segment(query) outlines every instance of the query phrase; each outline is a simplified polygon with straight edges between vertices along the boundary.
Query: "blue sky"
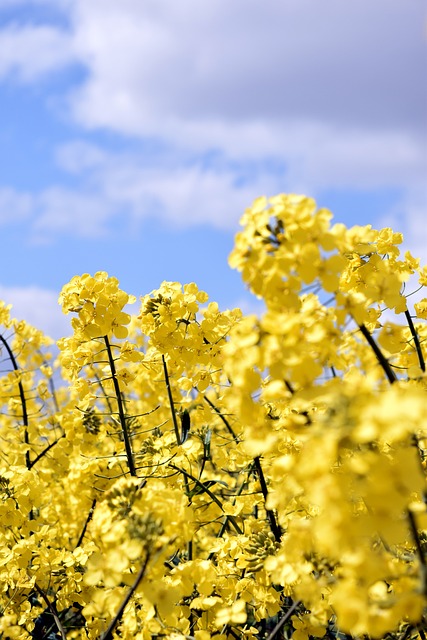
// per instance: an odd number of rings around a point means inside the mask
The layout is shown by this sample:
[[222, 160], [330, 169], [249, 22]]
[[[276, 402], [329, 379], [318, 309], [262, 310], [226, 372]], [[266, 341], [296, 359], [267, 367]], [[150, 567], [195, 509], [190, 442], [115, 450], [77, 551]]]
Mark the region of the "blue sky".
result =
[[124, 290], [139, 296], [159, 286], [162, 280], [195, 281], [224, 307], [253, 304], [238, 276], [226, 263], [241, 214], [256, 196], [287, 192], [307, 193], [334, 212], [336, 220], [351, 224], [391, 225], [405, 234], [405, 245], [427, 262], [427, 19], [424, 0], [322, 0], [119, 0], [0, 0], [0, 222], [1, 244], [0, 297], [13, 304], [15, 313], [57, 337], [68, 330], [68, 321], [61, 314], [56, 301], [61, 287], [75, 274], [105, 270], [118, 277]]

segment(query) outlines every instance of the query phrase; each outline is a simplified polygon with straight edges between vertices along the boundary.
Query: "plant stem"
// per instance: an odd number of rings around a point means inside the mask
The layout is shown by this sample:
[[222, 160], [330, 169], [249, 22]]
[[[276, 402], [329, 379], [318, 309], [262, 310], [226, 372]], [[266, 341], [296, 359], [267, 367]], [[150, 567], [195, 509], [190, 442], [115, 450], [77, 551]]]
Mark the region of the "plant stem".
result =
[[282, 531], [275, 514], [273, 510], [267, 509], [266, 504], [268, 496], [268, 490], [264, 474], [261, 465], [260, 457], [258, 456], [254, 458], [255, 466], [260, 483], [261, 489], [263, 495], [264, 501], [264, 506], [270, 526], [272, 532], [277, 543], [281, 541]]
[[390, 383], [392, 384], [398, 380], [388, 361], [383, 354], [374, 340], [372, 336], [366, 326], [362, 323], [361, 325], [358, 325], [360, 330], [362, 334], [365, 338], [372, 349], [379, 363], [383, 369]]
[[108, 409], [112, 414], [113, 410], [111, 404], [110, 399], [106, 393], [103, 386], [102, 381], [98, 373], [95, 372], [94, 376], [97, 381], [103, 395], [107, 404]]
[[408, 310], [406, 310], [405, 315], [413, 338], [420, 366], [423, 372], [425, 372], [426, 368], [421, 346], [417, 332], [413, 323], [412, 318]]
[[300, 601], [295, 601], [276, 625], [272, 631], [265, 640], [272, 640], [279, 631], [281, 628], [290, 617], [300, 603]]
[[81, 532], [77, 543], [75, 548], [77, 548], [82, 545], [81, 544], [84, 538], [87, 528], [89, 524], [92, 519], [96, 504], [97, 500], [93, 499], [89, 512]]
[[124, 411], [121, 394], [114, 361], [109, 340], [107, 335], [105, 334], [104, 339], [106, 346], [110, 368], [111, 369], [112, 377], [118, 408], [119, 418], [122, 431], [125, 448], [129, 471], [131, 476], [137, 477], [137, 475], [132, 450], [130, 438], [128, 432], [126, 418]]
[[[233, 500], [232, 504], [235, 505], [236, 501], [236, 497], [241, 495], [245, 486], [246, 486], [249, 479], [253, 471], [254, 463], [252, 462], [248, 470], [248, 476], [247, 480], [244, 480], [240, 486]], [[229, 518], [229, 516], [225, 515], [224, 519], [220, 529], [216, 537], [220, 539], [223, 535], [226, 529]], [[216, 552], [211, 552], [208, 557], [208, 560], [211, 560], [214, 556]]]
[[66, 640], [66, 633], [62, 624], [58, 616], [58, 612], [57, 612], [55, 604], [51, 603], [47, 595], [40, 587], [36, 582], [35, 587], [39, 594], [41, 596], [54, 619], [56, 625], [61, 636], [62, 640]]
[[[55, 385], [52, 376], [49, 376], [48, 381], [49, 387], [56, 412], [60, 411], [59, 405], [56, 393]], [[47, 360], [45, 359], [43, 354], [41, 350], [39, 348], [38, 352], [39, 354], [43, 359], [43, 363], [45, 366], [49, 366]]]
[[59, 438], [48, 445], [36, 456], [36, 458], [29, 462], [28, 470], [29, 469], [30, 469], [42, 458], [63, 438], [66, 436], [62, 434]]
[[422, 548], [420, 538], [417, 529], [414, 513], [409, 509], [407, 513], [411, 532], [412, 536], [416, 547], [420, 565], [420, 573], [422, 588], [424, 595], [427, 595], [427, 563], [426, 559], [425, 554]]
[[[28, 426], [29, 426], [27, 409], [25, 395], [23, 386], [21, 380], [19, 380], [18, 385], [20, 397], [22, 408], [22, 416], [24, 427], [24, 441], [26, 445], [29, 445], [29, 441]], [[12, 363], [14, 369], [17, 373], [19, 370], [18, 364], [12, 351], [4, 337], [0, 334], [0, 340], [4, 346]], [[25, 455], [26, 466], [28, 470], [31, 468], [29, 449], [27, 449]]]
[[236, 443], [240, 441], [238, 437], [234, 432], [231, 426], [228, 421], [221, 412], [212, 402], [206, 395], [202, 395], [205, 400], [209, 405], [217, 414], [220, 418], [226, 427], [228, 431], [233, 438]]
[[147, 553], [144, 562], [141, 567], [133, 584], [130, 588], [128, 592], [122, 602], [117, 612], [106, 631], [101, 636], [101, 640], [109, 640], [113, 637], [113, 633], [117, 625], [120, 621], [123, 615], [124, 611], [126, 607], [144, 576], [150, 558], [149, 553]]
[[172, 393], [167, 366], [164, 354], [162, 354], [162, 360], [166, 384], [170, 406], [177, 445], [179, 446], [181, 444], [181, 440], [179, 430], [176, 414]]
[[[180, 472], [193, 481], [202, 489], [204, 493], [205, 493], [224, 511], [223, 507], [221, 502], [209, 488], [202, 482], [194, 476], [188, 472], [173, 464], [169, 464], [170, 467]], [[229, 520], [233, 525], [238, 534], [242, 534], [243, 532], [232, 515], [226, 514]]]

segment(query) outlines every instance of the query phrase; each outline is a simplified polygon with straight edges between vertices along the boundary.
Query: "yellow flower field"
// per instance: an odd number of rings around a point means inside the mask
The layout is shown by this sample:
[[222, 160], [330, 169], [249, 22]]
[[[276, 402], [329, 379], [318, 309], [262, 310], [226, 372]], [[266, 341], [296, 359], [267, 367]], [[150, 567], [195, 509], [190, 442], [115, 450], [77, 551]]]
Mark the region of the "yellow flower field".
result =
[[266, 304], [263, 316], [245, 315], [238, 309], [221, 311], [195, 283], [162, 282], [159, 289], [141, 297], [139, 315], [131, 316], [124, 309], [134, 298], [120, 289], [118, 280], [104, 272], [73, 277], [58, 296], [64, 313], [72, 313], [73, 334], [58, 341], [59, 357], [52, 357], [52, 341], [36, 329], [12, 317], [9, 305], [0, 302], [0, 438], [0, 639], [60, 638], [145, 640], [176, 639], [384, 638], [425, 640], [427, 630], [427, 514], [426, 510], [427, 382], [424, 354], [427, 335], [427, 270], [408, 252], [401, 256], [402, 235], [387, 228], [381, 230], [332, 224], [332, 214], [307, 197], [283, 194], [269, 199], [260, 198], [244, 213], [229, 261], [255, 296]]

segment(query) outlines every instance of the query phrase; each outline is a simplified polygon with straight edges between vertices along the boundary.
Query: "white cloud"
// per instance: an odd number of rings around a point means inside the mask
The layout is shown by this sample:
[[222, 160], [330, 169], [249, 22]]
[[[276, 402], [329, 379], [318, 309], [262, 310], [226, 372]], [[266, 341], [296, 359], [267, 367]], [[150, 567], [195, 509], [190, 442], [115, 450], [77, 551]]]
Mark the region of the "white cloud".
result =
[[20, 7], [23, 5], [53, 5], [58, 8], [64, 8], [71, 5], [74, 0], [1, 0], [1, 4], [0, 9], [1, 10], [11, 7], [15, 8]]
[[[366, 189], [385, 188], [405, 184], [408, 190], [400, 209], [408, 215], [415, 209], [412, 202], [416, 198], [420, 209], [425, 195], [420, 185], [424, 184], [423, 159], [419, 149], [402, 132], [390, 137], [380, 132], [374, 136], [364, 135], [349, 131], [347, 140], [343, 140], [331, 129], [327, 132], [318, 131], [313, 127], [305, 131], [306, 138], [293, 135], [283, 155], [287, 169], [271, 169], [268, 163], [259, 162], [253, 170], [250, 163], [233, 163], [220, 153], [216, 163], [204, 165], [202, 159], [171, 152], [148, 158], [141, 153], [124, 152], [118, 153], [110, 152], [81, 140], [63, 145], [57, 152], [58, 162], [63, 169], [74, 174], [81, 180], [79, 193], [57, 187], [47, 190], [37, 198], [39, 213], [35, 226], [38, 231], [50, 234], [61, 232], [91, 236], [99, 235], [113, 218], [120, 215], [134, 221], [155, 217], [181, 227], [206, 223], [217, 228], [235, 230], [242, 212], [258, 196], [289, 190], [316, 196], [326, 186]], [[351, 151], [351, 162], [346, 162], [346, 157]], [[390, 142], [394, 152], [386, 145]]]
[[338, 127], [308, 127], [301, 126], [299, 130], [301, 134], [299, 138], [295, 137], [292, 141], [290, 154], [285, 153], [290, 169], [287, 179], [296, 186], [300, 184], [303, 191], [308, 187], [316, 189], [330, 187], [357, 189], [366, 189], [403, 186], [411, 189], [423, 183], [427, 170], [427, 157], [422, 140], [418, 140], [407, 131], [368, 131], [361, 129], [350, 129], [342, 130]]
[[124, 0], [118, 5], [114, 0], [74, 1], [72, 13], [76, 50], [87, 63], [88, 74], [84, 82], [71, 95], [71, 109], [75, 119], [88, 129], [102, 127], [131, 136], [156, 137], [185, 150], [202, 153], [208, 149], [217, 149], [227, 157], [239, 160], [268, 157], [279, 157], [288, 168], [286, 176], [260, 176], [251, 191], [235, 189], [232, 171], [213, 174], [188, 165], [178, 170], [140, 172], [130, 165], [106, 169], [109, 197], [141, 190], [141, 203], [151, 196], [162, 204], [175, 218], [204, 219], [221, 225], [230, 220], [226, 201], [242, 210], [256, 193], [289, 190], [314, 194], [329, 188], [374, 189], [391, 187], [404, 190], [408, 202], [424, 183], [427, 170], [425, 106], [427, 102], [424, 62], [426, 53], [425, 8], [422, 0], [403, 3], [398, 0], [360, 0], [356, 3], [328, 0], [319, 4], [316, 0], [275, 0], [261, 4], [255, 0], [214, 0], [152, 1]]
[[253, 166], [250, 162], [232, 162], [221, 153], [210, 162], [180, 153], [160, 153], [150, 158], [140, 152], [109, 152], [98, 146], [79, 140], [64, 145], [57, 150], [57, 160], [60, 167], [72, 175], [78, 186], [73, 187], [56, 184], [32, 194], [21, 194], [8, 188], [0, 189], [0, 222], [12, 224], [26, 218], [26, 233], [37, 243], [49, 242], [58, 236], [103, 237], [118, 218], [124, 228], [139, 227], [144, 220], [154, 218], [174, 227], [186, 227], [203, 224], [220, 229], [235, 231], [243, 210], [259, 195], [270, 195], [283, 191], [306, 193], [316, 197], [326, 185], [370, 190], [380, 187], [394, 187], [404, 182], [407, 187], [398, 209], [400, 219], [395, 226], [410, 225], [410, 216], [423, 209], [424, 190], [419, 186], [423, 181], [422, 160], [403, 134], [394, 136], [394, 148], [400, 149], [400, 154], [385, 153], [383, 137], [379, 133], [375, 138], [352, 135], [352, 167], [358, 167], [356, 180], [344, 159], [347, 152], [345, 144], [338, 136], [317, 133], [312, 129], [307, 136], [315, 138], [315, 144], [304, 147], [292, 138], [285, 156], [287, 168], [273, 167], [261, 160]]
[[[423, 60], [425, 53], [421, 16], [425, 10], [419, 0], [404, 5], [396, 0], [360, 1], [344, 4], [339, 0], [259, 3], [251, 0], [206, 0], [202, 3], [191, 0], [175, 3], [170, 0], [142, 3], [135, 0], [125, 0], [119, 5], [113, 0], [78, 1], [74, 2], [75, 45], [82, 59], [87, 60], [89, 72], [85, 82], [72, 94], [72, 110], [78, 121], [88, 128], [104, 127], [130, 135], [163, 137], [183, 147], [202, 151], [208, 148], [218, 148], [235, 157], [259, 157], [266, 154], [280, 155], [300, 169], [300, 174], [319, 183], [329, 164], [341, 170], [331, 178], [338, 182], [343, 166], [347, 167], [345, 181], [360, 182], [359, 171], [382, 181], [392, 156], [403, 172], [407, 171], [406, 155], [418, 156], [423, 153], [421, 133], [425, 124], [425, 90]], [[319, 138], [323, 153], [321, 157], [317, 149]], [[366, 162], [359, 162], [361, 150]]]
[[192, 0], [159, 0], [141, 3], [137, 0], [124, 0], [119, 4], [113, 0], [75, 0], [73, 7], [76, 49], [87, 62], [90, 73], [76, 99], [76, 111], [87, 125], [106, 125], [119, 130], [147, 135], [164, 127], [176, 132], [176, 122], [213, 123], [218, 120], [231, 123], [256, 122], [261, 118], [265, 122], [319, 119], [326, 122], [386, 127], [408, 122], [408, 113], [417, 124], [424, 118], [422, 106], [417, 99], [425, 95], [421, 78], [424, 4], [418, 0], [403, 4], [396, 0], [362, 1], [344, 4], [339, 0], [327, 0], [320, 4], [313, 0], [258, 2], [254, 0], [206, 0], [202, 3]]
[[328, 132], [332, 126], [345, 139], [346, 130], [367, 133], [404, 131], [409, 136], [425, 128], [425, 104], [424, 59], [426, 50], [424, 1], [419, 0], [403, 3], [399, 0], [361, 0], [346, 4], [339, 0], [326, 0], [320, 4], [317, 0], [273, 0], [262, 4], [255, 0], [182, 0], [178, 4], [173, 0], [121, 0], [67, 0], [62, 8], [69, 21], [69, 28], [61, 30], [48, 25], [8, 25], [0, 32], [5, 52], [2, 57], [3, 68], [9, 69], [15, 65], [23, 77], [29, 78], [58, 69], [73, 60], [85, 65], [88, 74], [72, 94], [73, 115], [86, 127], [105, 127], [125, 134], [162, 137], [193, 148], [220, 147], [232, 153], [247, 152], [249, 146], [253, 155], [285, 149], [294, 129], [301, 135], [305, 126]]
[[[423, 184], [427, 172], [424, 61], [426, 49], [424, 0], [359, 0], [350, 4], [337, 0], [270, 0], [261, 4], [258, 0], [145, 0], [67, 0], [60, 5], [69, 22], [67, 29], [41, 24], [10, 25], [0, 30], [0, 76], [14, 73], [22, 80], [31, 81], [78, 61], [87, 70], [79, 85], [73, 88], [65, 102], [73, 119], [85, 129], [105, 129], [140, 139], [159, 141], [168, 147], [161, 157], [153, 157], [150, 165], [142, 154], [112, 154], [84, 143], [63, 147], [58, 154], [61, 166], [81, 181], [75, 189], [54, 185], [34, 197], [35, 233], [43, 236], [58, 233], [99, 234], [113, 217], [127, 214], [136, 221], [153, 214], [182, 225], [204, 222], [223, 228], [233, 227], [242, 210], [257, 194], [288, 190], [316, 194], [328, 188], [372, 189], [390, 187], [404, 190], [408, 202]], [[239, 175], [232, 163], [278, 157], [287, 168], [287, 175], [271, 174], [260, 165], [251, 183], [238, 184]], [[222, 166], [205, 168], [202, 155], [208, 150], [217, 150], [226, 161]]]
[[58, 161], [64, 169], [75, 174], [80, 181], [77, 190], [58, 185], [45, 189], [32, 197], [32, 219], [27, 231], [34, 242], [47, 242], [58, 235], [67, 235], [98, 238], [108, 231], [109, 224], [120, 217], [124, 227], [139, 226], [144, 219], [155, 218], [175, 227], [185, 227], [204, 224], [221, 229], [235, 231], [243, 210], [261, 193], [269, 194], [282, 190], [282, 177], [270, 174], [267, 168], [257, 170], [251, 180], [244, 178], [245, 169], [224, 165], [205, 167], [199, 160], [188, 164], [166, 158], [160, 159], [151, 166], [142, 155], [125, 152], [120, 154], [108, 153], [93, 145], [80, 141], [63, 146], [58, 152]]
[[108, 220], [111, 215], [112, 203], [107, 201], [101, 193], [90, 193], [84, 190], [73, 190], [58, 186], [54, 186], [43, 191], [33, 199], [37, 213], [32, 226], [32, 239], [41, 242], [47, 242], [57, 235], [68, 235], [86, 237], [102, 237], [105, 233]]
[[421, 265], [427, 265], [427, 234], [426, 217], [427, 185], [424, 188], [416, 189], [405, 195], [401, 201], [392, 208], [379, 222], [381, 226], [390, 226], [396, 231], [403, 233], [404, 238], [404, 242], [401, 248], [403, 252], [410, 250], [413, 256], [421, 259]]
[[7, 77], [26, 82], [35, 80], [49, 73], [61, 70], [66, 66], [77, 60], [72, 48], [72, 40], [67, 32], [55, 27], [44, 25], [40, 26], [32, 25], [24, 26], [16, 24], [12, 24], [0, 30], [0, 77]]
[[6, 187], [0, 188], [0, 225], [6, 224], [12, 222], [21, 221], [27, 218], [31, 215], [33, 207], [33, 199], [30, 193], [20, 193], [13, 189]]
[[45, 334], [55, 339], [71, 334], [69, 319], [63, 315], [58, 302], [58, 293], [35, 286], [25, 287], [12, 287], [0, 285], [0, 299], [7, 304], [12, 304], [11, 315], [20, 320], [22, 319], [39, 329], [43, 330]]

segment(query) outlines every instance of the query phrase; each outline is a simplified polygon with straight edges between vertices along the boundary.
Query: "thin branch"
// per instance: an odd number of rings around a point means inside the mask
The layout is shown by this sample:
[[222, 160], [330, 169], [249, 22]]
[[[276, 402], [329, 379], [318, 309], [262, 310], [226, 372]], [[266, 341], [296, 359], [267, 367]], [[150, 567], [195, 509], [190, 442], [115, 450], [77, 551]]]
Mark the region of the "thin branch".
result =
[[66, 640], [66, 633], [64, 628], [58, 616], [58, 612], [57, 612], [55, 604], [51, 603], [47, 595], [40, 587], [36, 582], [35, 587], [38, 592], [43, 599], [47, 606], [50, 612], [54, 619], [56, 625], [61, 636], [62, 640]]
[[206, 395], [202, 395], [205, 400], [210, 406], [217, 414], [220, 418], [226, 427], [228, 431], [233, 438], [236, 443], [240, 441], [238, 437], [234, 432], [231, 426], [228, 421], [221, 412], [212, 402]]
[[[48, 382], [52, 398], [56, 412], [60, 412], [59, 404], [57, 398], [55, 386], [52, 375], [48, 377]], [[46, 367], [50, 367], [48, 362], [44, 356], [43, 352], [39, 349], [38, 351], [39, 355], [43, 358], [43, 363]]]
[[[254, 463], [252, 462], [248, 470], [248, 478], [243, 481], [234, 497], [232, 503], [234, 507], [236, 502], [236, 498], [242, 494], [243, 490], [247, 483], [253, 471]], [[220, 529], [216, 537], [221, 538], [226, 530], [229, 517], [227, 514], [224, 519]], [[214, 556], [216, 552], [211, 552], [208, 557], [208, 560], [211, 560]]]
[[102, 393], [104, 398], [106, 401], [108, 409], [110, 413], [110, 415], [113, 414], [113, 411], [109, 396], [106, 393], [103, 386], [102, 381], [98, 373], [95, 370], [94, 375], [94, 376], [97, 381]]
[[87, 528], [89, 524], [92, 519], [96, 504], [97, 500], [94, 498], [87, 517], [79, 537], [79, 538], [75, 548], [80, 547], [85, 535]]
[[264, 501], [264, 507], [266, 512], [270, 527], [276, 541], [276, 542], [280, 542], [282, 534], [282, 531], [280, 525], [277, 520], [276, 515], [273, 510], [267, 509], [266, 504], [268, 496], [268, 490], [264, 474], [262, 469], [260, 457], [258, 456], [254, 458], [255, 466], [260, 483], [261, 489], [263, 495]]
[[426, 368], [424, 359], [419, 338], [418, 334], [416, 330], [410, 314], [408, 310], [404, 312], [407, 320], [410, 331], [413, 338], [420, 366], [420, 367], [424, 373]]
[[168, 371], [166, 361], [163, 353], [162, 355], [162, 360], [167, 390], [174, 428], [177, 445], [181, 445], [181, 440], [176, 414], [172, 393]]
[[299, 605], [301, 601], [295, 601], [276, 625], [272, 631], [265, 640], [272, 640], [275, 636], [280, 630], [285, 623], [291, 616]]
[[[26, 445], [29, 445], [29, 439], [28, 428], [29, 424], [28, 417], [26, 402], [24, 390], [21, 380], [19, 378], [18, 382], [19, 394], [23, 411], [22, 416], [24, 427], [24, 441]], [[0, 336], [0, 340], [3, 344], [7, 352], [12, 364], [15, 371], [18, 372], [19, 368], [17, 362], [13, 353], [9, 345], [5, 339], [1, 334]], [[29, 449], [27, 449], [25, 455], [26, 466], [28, 470], [31, 468]]]
[[30, 461], [28, 469], [29, 468], [30, 469], [42, 458], [63, 438], [66, 436], [62, 434], [59, 438], [48, 445], [38, 454], [34, 460]]
[[123, 406], [121, 394], [114, 361], [109, 340], [107, 335], [105, 335], [104, 339], [107, 351], [109, 364], [111, 371], [118, 409], [119, 419], [122, 431], [125, 448], [129, 471], [131, 476], [136, 477], [137, 476], [129, 434], [128, 432], [126, 418]]
[[410, 528], [413, 540], [415, 544], [420, 565], [420, 575], [422, 587], [424, 595], [427, 595], [427, 564], [425, 554], [422, 548], [420, 538], [417, 529], [414, 513], [409, 509], [407, 512]]
[[[204, 483], [188, 472], [172, 464], [167, 465], [183, 474], [188, 478], [195, 482], [202, 490], [205, 493], [221, 508], [221, 511], [224, 511], [223, 506], [220, 500], [215, 495]], [[229, 520], [233, 525], [238, 534], [243, 534], [243, 532], [232, 515], [226, 514]]]
[[379, 363], [383, 369], [390, 383], [392, 384], [398, 380], [388, 361], [383, 354], [376, 343], [366, 326], [362, 323], [361, 325], [358, 325], [361, 332], [367, 341], [369, 345], [372, 349]]
[[122, 602], [117, 612], [106, 631], [101, 636], [100, 640], [111, 640], [113, 636], [113, 632], [120, 621], [123, 615], [125, 609], [139, 585], [143, 578], [150, 558], [148, 551], [141, 567], [133, 584], [130, 588], [128, 592]]

